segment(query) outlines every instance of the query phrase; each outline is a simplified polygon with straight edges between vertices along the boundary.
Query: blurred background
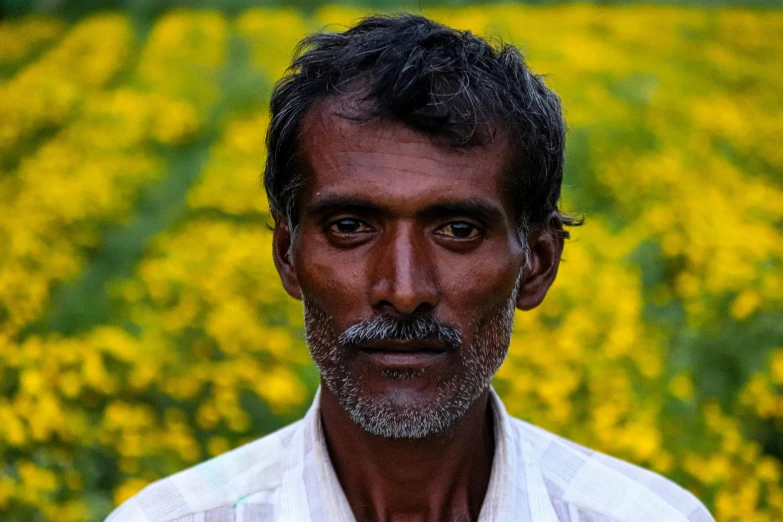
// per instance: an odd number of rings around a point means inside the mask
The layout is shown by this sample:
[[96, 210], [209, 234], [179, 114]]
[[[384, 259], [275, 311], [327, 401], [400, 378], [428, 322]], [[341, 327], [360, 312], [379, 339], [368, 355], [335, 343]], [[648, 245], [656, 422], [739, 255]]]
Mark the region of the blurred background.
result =
[[[304, 344], [301, 307], [284, 293], [272, 263], [266, 199], [260, 186], [269, 92], [287, 66], [297, 39], [314, 30], [340, 30], [364, 14], [406, 7], [390, 1], [347, 7], [308, 1], [256, 7], [250, 1], [61, 0], [5, 0], [0, 3], [0, 279], [0, 518], [5, 521], [96, 521], [148, 483], [268, 433], [304, 415], [319, 381]], [[717, 0], [677, 5], [485, 4], [443, 0], [417, 3], [410, 8], [456, 27], [515, 43], [563, 99], [569, 127], [564, 209], [586, 214], [586, 224], [568, 241], [558, 279], [541, 309], [518, 315], [510, 355], [494, 381], [512, 414], [579, 442], [665, 474], [703, 499], [720, 522], [783, 521], [783, 267], [783, 9], [763, 0], [749, 7]]]

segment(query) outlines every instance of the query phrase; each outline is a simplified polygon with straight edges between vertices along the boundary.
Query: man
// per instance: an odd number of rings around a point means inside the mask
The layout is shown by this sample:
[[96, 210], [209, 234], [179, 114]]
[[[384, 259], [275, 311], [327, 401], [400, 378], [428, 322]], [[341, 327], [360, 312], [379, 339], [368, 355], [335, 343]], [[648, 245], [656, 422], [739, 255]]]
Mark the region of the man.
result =
[[370, 17], [344, 33], [313, 35], [304, 41], [290, 74], [277, 85], [272, 99], [265, 184], [274, 221], [274, 260], [287, 293], [303, 302], [308, 345], [323, 383], [305, 420], [148, 487], [109, 516], [109, 521], [313, 521], [705, 522], [713, 519], [694, 496], [660, 476], [587, 449], [508, 416], [489, 383], [508, 351], [515, 309], [528, 310], [540, 305], [556, 276], [567, 226], [579, 223], [558, 210], [563, 165], [564, 127], [558, 97], [527, 69], [519, 52], [509, 45], [497, 50], [471, 33], [455, 31], [418, 16]]

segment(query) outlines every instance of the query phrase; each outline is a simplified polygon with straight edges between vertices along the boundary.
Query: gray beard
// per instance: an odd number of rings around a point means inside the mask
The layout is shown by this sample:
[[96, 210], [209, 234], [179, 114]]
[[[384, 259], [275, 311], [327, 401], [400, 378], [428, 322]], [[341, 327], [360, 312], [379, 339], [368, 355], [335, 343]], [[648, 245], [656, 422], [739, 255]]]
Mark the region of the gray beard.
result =
[[[313, 359], [321, 374], [324, 383], [350, 418], [367, 432], [387, 438], [406, 439], [422, 439], [442, 433], [462, 418], [473, 403], [488, 387], [492, 378], [503, 362], [508, 352], [513, 326], [518, 284], [514, 285], [514, 290], [508, 300], [492, 309], [480, 319], [472, 343], [468, 345], [459, 344], [456, 348], [460, 359], [460, 371], [438, 383], [438, 390], [435, 399], [425, 404], [399, 405], [385, 398], [371, 395], [362, 390], [361, 380], [350, 371], [351, 347], [341, 342], [347, 338], [355, 339], [382, 338], [410, 334], [410, 338], [416, 338], [416, 328], [389, 328], [379, 327], [371, 321], [352, 326], [340, 335], [333, 330], [330, 318], [323, 309], [303, 297], [306, 339]], [[384, 370], [381, 374], [387, 378], [403, 380], [421, 376], [424, 370], [420, 369]], [[450, 327], [443, 328], [455, 330], [457, 338], [461, 338], [459, 331]], [[446, 330], [444, 340], [450, 338]]]

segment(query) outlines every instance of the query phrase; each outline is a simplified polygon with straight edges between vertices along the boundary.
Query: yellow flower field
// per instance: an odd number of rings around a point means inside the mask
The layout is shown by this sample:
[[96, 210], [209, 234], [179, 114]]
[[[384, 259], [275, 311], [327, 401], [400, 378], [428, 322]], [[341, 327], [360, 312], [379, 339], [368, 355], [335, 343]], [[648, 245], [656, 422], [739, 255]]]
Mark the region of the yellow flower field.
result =
[[[94, 521], [150, 482], [277, 429], [304, 414], [319, 380], [304, 344], [301, 306], [285, 295], [272, 264], [266, 200], [261, 185], [268, 95], [290, 60], [293, 46], [307, 31], [342, 28], [364, 12], [326, 6], [307, 16], [295, 11], [254, 9], [232, 16], [210, 11], [170, 11], [145, 29], [120, 12], [96, 14], [74, 22], [38, 17], [0, 21], [0, 412], [0, 519], [11, 521]], [[783, 10], [490, 5], [424, 11], [443, 22], [521, 46], [529, 63], [562, 96], [569, 128], [564, 209], [586, 214], [586, 225], [572, 233], [557, 282], [540, 310], [518, 314], [510, 355], [494, 382], [512, 414], [584, 444], [666, 474], [704, 500], [720, 522], [775, 522], [783, 520], [783, 153], [779, 141], [783, 131]]]

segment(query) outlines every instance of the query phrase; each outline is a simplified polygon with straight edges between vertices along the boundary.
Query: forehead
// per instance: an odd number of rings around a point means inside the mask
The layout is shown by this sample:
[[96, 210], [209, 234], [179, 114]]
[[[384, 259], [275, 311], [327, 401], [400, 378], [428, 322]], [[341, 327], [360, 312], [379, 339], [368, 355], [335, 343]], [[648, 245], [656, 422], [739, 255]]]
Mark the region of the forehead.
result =
[[413, 210], [424, 205], [458, 199], [477, 199], [490, 200], [505, 210], [502, 182], [509, 163], [509, 149], [506, 140], [497, 137], [489, 143], [465, 148], [450, 147], [435, 143], [431, 138], [398, 122], [386, 119], [360, 120], [352, 116], [357, 111], [341, 99], [332, 99], [315, 106], [304, 118], [300, 132], [299, 159], [307, 171], [306, 187], [303, 195], [306, 200], [318, 197], [341, 196], [374, 200], [383, 199], [385, 204]]

